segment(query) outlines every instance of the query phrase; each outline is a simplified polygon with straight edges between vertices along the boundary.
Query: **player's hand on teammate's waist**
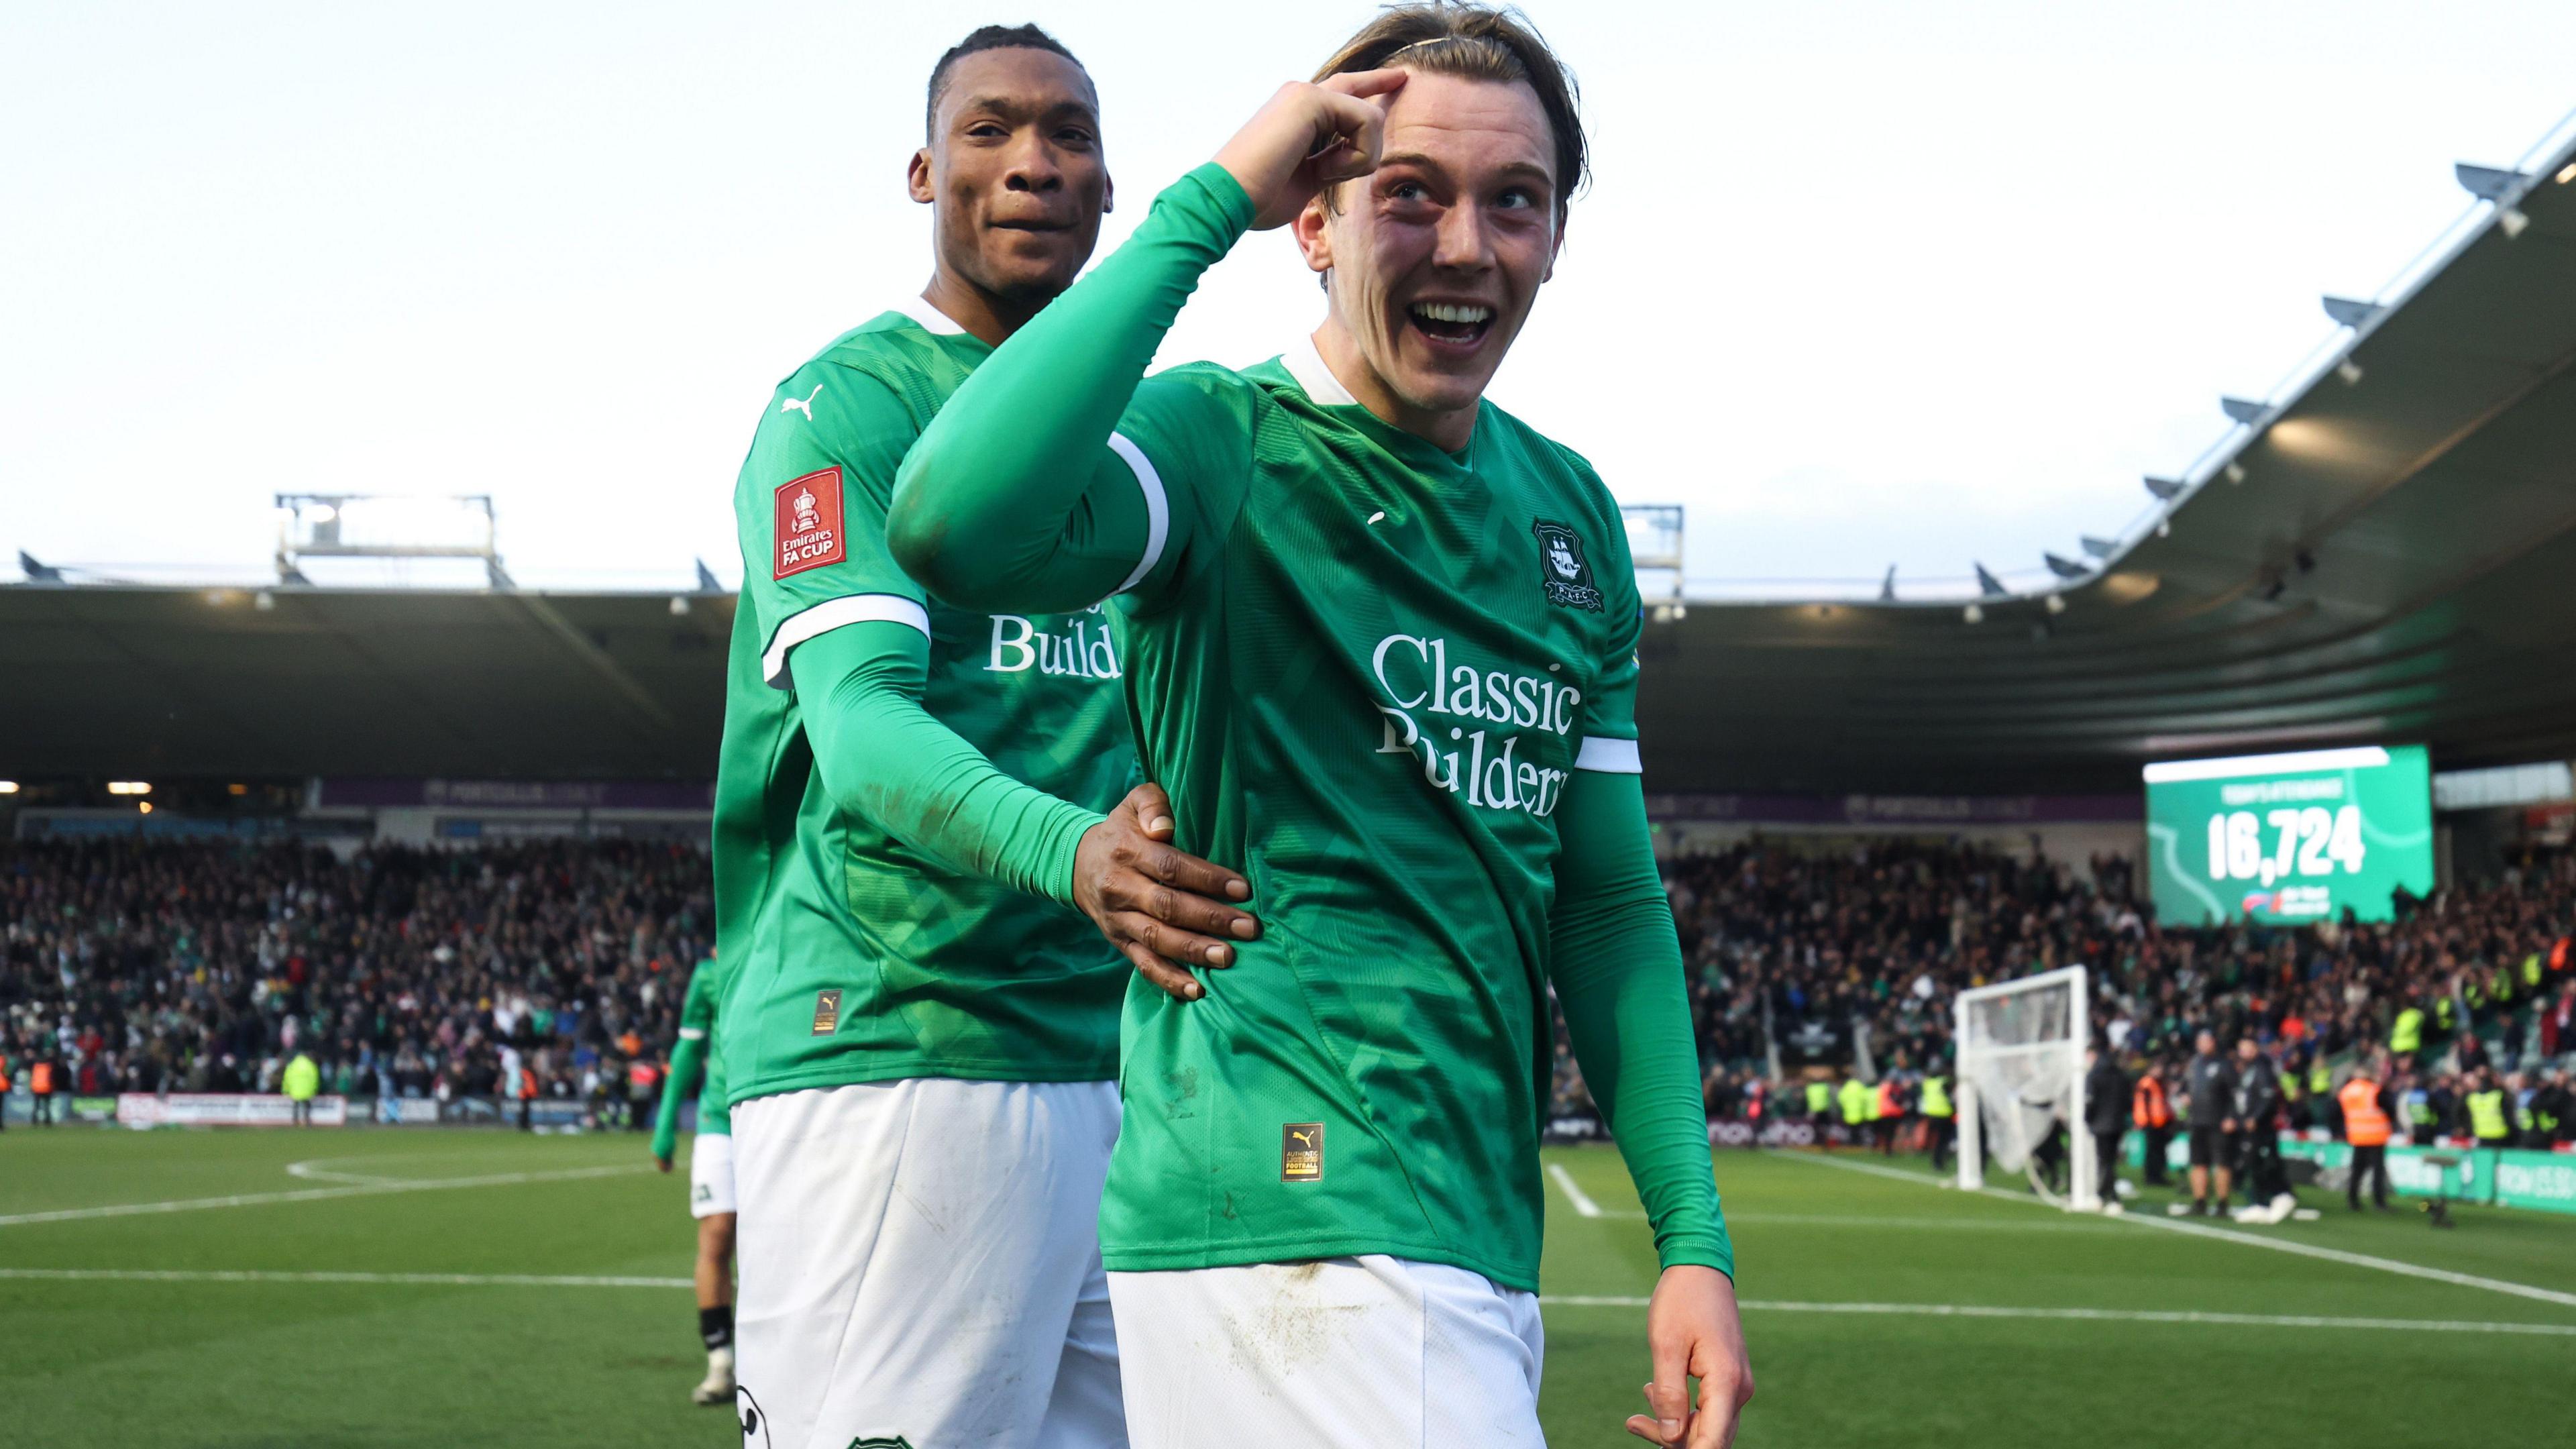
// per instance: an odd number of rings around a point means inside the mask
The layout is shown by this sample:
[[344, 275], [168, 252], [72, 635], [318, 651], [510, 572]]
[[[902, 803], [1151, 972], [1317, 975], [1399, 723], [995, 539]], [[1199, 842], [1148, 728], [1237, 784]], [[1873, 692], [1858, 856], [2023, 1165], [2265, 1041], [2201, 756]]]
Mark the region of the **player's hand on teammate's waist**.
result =
[[1252, 230], [1275, 228], [1293, 220], [1322, 187], [1374, 171], [1381, 153], [1386, 102], [1408, 79], [1401, 69], [1338, 74], [1318, 83], [1292, 82], [1283, 86], [1213, 157], [1242, 185], [1255, 210]]
[[1183, 966], [1228, 967], [1236, 956], [1230, 940], [1255, 940], [1260, 930], [1254, 917], [1230, 903], [1249, 900], [1249, 884], [1238, 874], [1178, 850], [1168, 843], [1173, 835], [1172, 809], [1163, 789], [1147, 783], [1130, 792], [1104, 820], [1084, 834], [1076, 851], [1073, 901], [1144, 976], [1179, 1000], [1196, 1000], [1205, 990]]
[[[1648, 1334], [1654, 1381], [1644, 1387], [1651, 1414], [1631, 1416], [1625, 1425], [1634, 1436], [1672, 1449], [1724, 1449], [1733, 1443], [1742, 1409], [1753, 1395], [1754, 1385], [1731, 1279], [1714, 1268], [1677, 1264], [1661, 1273], [1649, 1305]], [[1692, 1408], [1688, 1380], [1699, 1378], [1697, 1409]]]

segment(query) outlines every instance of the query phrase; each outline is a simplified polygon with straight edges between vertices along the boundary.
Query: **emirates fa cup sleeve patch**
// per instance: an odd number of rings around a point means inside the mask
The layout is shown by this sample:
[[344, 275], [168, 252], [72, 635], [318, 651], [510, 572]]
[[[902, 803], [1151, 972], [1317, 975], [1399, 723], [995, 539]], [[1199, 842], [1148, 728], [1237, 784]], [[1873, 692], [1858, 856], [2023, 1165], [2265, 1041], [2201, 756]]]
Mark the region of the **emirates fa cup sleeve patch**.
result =
[[807, 570], [841, 562], [846, 559], [841, 468], [836, 466], [800, 476], [779, 487], [774, 495], [776, 556], [773, 578], [779, 581]]

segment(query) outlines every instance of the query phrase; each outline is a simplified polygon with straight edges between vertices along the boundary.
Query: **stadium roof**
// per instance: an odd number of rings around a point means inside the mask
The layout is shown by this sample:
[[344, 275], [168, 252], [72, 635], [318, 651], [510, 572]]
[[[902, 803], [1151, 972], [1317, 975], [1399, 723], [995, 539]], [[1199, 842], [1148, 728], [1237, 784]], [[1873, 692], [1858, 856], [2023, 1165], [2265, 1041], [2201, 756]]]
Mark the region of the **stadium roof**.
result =
[[[1648, 629], [1641, 717], [1650, 778], [1659, 789], [1988, 793], [2129, 789], [2145, 759], [2363, 740], [2430, 745], [2443, 769], [2576, 753], [2576, 169], [2574, 140], [2515, 172], [2463, 172], [2488, 202], [2385, 297], [2339, 312], [2359, 323], [2278, 398], [2239, 408], [2247, 419], [2099, 562], [2060, 589], [1985, 597], [1971, 623], [1961, 602], [1704, 604]], [[0, 589], [0, 771], [26, 778], [136, 774], [702, 780], [713, 774], [733, 600], [721, 594], [594, 594], [25, 585]]]
[[2487, 198], [2442, 249], [2380, 301], [2328, 308], [2359, 323], [2275, 400], [2229, 407], [2247, 418], [2104, 560], [2058, 588], [1980, 599], [1974, 624], [1962, 602], [1692, 606], [1686, 618], [1648, 630], [1649, 700], [1644, 721], [1649, 778], [1699, 788], [1987, 792], [2128, 787], [2145, 759], [2351, 741], [2430, 744], [2441, 768], [2576, 755], [2576, 187], [2576, 139], [2557, 138], [2520, 172], [2462, 170], [2463, 183]]
[[0, 680], [6, 680], [7, 707], [0, 710], [0, 773], [22, 777], [387, 775], [513, 779], [707, 779], [713, 777], [733, 600], [721, 594], [688, 595], [689, 612], [674, 615], [671, 595], [470, 591], [35, 586], [0, 589]]

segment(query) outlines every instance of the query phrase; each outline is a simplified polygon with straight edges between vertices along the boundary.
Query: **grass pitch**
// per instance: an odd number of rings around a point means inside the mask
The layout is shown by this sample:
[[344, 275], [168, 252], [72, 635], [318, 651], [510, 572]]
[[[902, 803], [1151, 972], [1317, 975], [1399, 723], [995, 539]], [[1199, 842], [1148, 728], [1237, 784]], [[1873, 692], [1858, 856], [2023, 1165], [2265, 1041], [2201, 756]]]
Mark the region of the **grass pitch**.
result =
[[[280, 1449], [314, 1446], [729, 1446], [739, 1442], [727, 1413], [686, 1402], [702, 1366], [686, 1280], [692, 1248], [683, 1174], [653, 1174], [642, 1138], [416, 1130], [135, 1133], [67, 1128], [0, 1135], [0, 1441]], [[2155, 1195], [2121, 1221], [2066, 1215], [2010, 1196], [1936, 1190], [1919, 1161], [1732, 1152], [1718, 1155], [1760, 1393], [1738, 1442], [1746, 1446], [2057, 1446], [2071, 1441], [2226, 1442], [2245, 1435], [2386, 1446], [2556, 1442], [2567, 1430], [2566, 1366], [2576, 1354], [2576, 1220], [2472, 1207], [2438, 1235], [2414, 1211], [2356, 1216], [2316, 1193], [2322, 1221], [2246, 1229], [2168, 1225]], [[1555, 1445], [1616, 1445], [1646, 1377], [1641, 1304], [1653, 1281], [1652, 1245], [1615, 1153], [1578, 1148], [1550, 1153], [1545, 1422]]]

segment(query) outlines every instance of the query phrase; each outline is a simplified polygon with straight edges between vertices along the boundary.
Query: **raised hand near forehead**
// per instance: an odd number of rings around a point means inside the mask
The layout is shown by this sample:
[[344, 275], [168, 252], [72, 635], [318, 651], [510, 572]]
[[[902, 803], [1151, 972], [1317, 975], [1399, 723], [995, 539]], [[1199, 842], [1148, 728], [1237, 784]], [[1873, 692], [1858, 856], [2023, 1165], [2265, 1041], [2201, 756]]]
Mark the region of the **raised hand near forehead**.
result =
[[1214, 157], [1243, 188], [1255, 207], [1253, 230], [1273, 229], [1294, 219], [1323, 187], [1374, 171], [1382, 150], [1386, 109], [1392, 95], [1406, 83], [1407, 72], [1396, 68], [1335, 75], [1319, 83], [1292, 82], [1282, 86]]
[[1249, 900], [1249, 885], [1241, 876], [1170, 846], [1175, 826], [1166, 792], [1150, 782], [1132, 790], [1104, 820], [1085, 833], [1076, 849], [1073, 901], [1141, 973], [1177, 1000], [1196, 1000], [1205, 990], [1184, 967], [1224, 968], [1233, 964], [1235, 953], [1228, 940], [1252, 940], [1260, 933], [1255, 918], [1230, 903]]

